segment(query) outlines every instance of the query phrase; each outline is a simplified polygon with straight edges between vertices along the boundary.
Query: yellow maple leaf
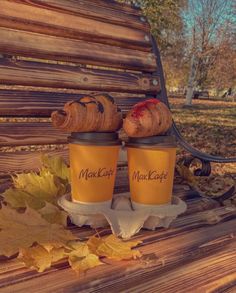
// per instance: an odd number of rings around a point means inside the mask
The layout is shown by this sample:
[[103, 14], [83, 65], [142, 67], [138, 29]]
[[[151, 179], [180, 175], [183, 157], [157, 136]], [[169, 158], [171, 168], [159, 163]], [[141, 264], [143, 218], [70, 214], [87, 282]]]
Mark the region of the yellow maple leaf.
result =
[[70, 171], [66, 164], [65, 163], [62, 157], [58, 156], [54, 156], [42, 155], [41, 159], [44, 167], [45, 167], [53, 174], [65, 180], [68, 180], [69, 182], [70, 175]]
[[36, 196], [34, 196], [22, 190], [19, 190], [15, 188], [11, 188], [7, 190], [6, 190], [4, 194], [3, 193], [4, 201], [8, 204], [13, 208], [24, 208], [28, 206], [29, 207], [38, 211], [43, 217], [45, 219], [50, 223], [54, 223], [61, 224], [66, 227], [67, 225], [67, 220], [68, 214], [64, 211], [63, 211], [58, 207], [57, 206], [43, 200]]
[[135, 247], [139, 244], [143, 242], [139, 241], [124, 241], [118, 238], [114, 235], [113, 234], [106, 237], [101, 238], [101, 237], [92, 236], [88, 241], [87, 243], [90, 250], [95, 254], [99, 256], [104, 256], [108, 258], [118, 260], [137, 259], [135, 258], [141, 257], [141, 255], [140, 251], [136, 250], [131, 250], [131, 248]]
[[61, 185], [59, 185], [55, 184], [55, 179], [54, 175], [49, 172], [48, 170], [44, 169], [42, 169], [39, 174], [32, 172], [25, 174], [17, 174], [17, 175], [13, 177], [13, 181], [15, 188], [16, 188], [32, 195], [35, 197], [39, 198], [41, 200], [47, 201], [52, 203], [56, 203], [57, 199], [57, 197], [63, 194], [65, 190], [61, 190]]
[[37, 210], [43, 208], [45, 205], [45, 201], [36, 196], [33, 195], [23, 190], [22, 190], [15, 188], [9, 188], [9, 189], [5, 191], [2, 195], [4, 197], [4, 201], [12, 207], [15, 208], [24, 208], [27, 206]]
[[99, 265], [103, 264], [99, 259], [99, 257], [91, 252], [87, 244], [82, 242], [78, 242], [73, 244], [71, 242], [71, 246], [75, 248], [73, 250], [69, 252], [69, 264], [71, 265], [72, 269], [79, 273], [84, 272]]
[[88, 254], [87, 256], [83, 257], [78, 257], [75, 255], [70, 255], [69, 258], [69, 263], [73, 270], [74, 270], [78, 273], [84, 272], [99, 265], [104, 264], [98, 259], [100, 258], [96, 255], [92, 254]]
[[49, 251], [51, 256], [52, 262], [53, 263], [58, 261], [64, 258], [65, 256], [65, 248], [63, 247], [57, 248], [55, 247]]
[[189, 169], [189, 168], [181, 164], [182, 165], [176, 165], [176, 168], [180, 176], [192, 186], [194, 187], [197, 186], [197, 179], [195, 175], [194, 177], [194, 175]]
[[42, 217], [45, 219], [50, 223], [53, 224], [60, 224], [66, 227], [67, 225], [67, 219], [68, 215], [67, 213], [51, 203], [45, 202], [45, 206], [37, 211], [42, 215]]
[[42, 217], [38, 212], [28, 207], [24, 213], [18, 213], [17, 211], [6, 206], [2, 206], [2, 208], [0, 211], [0, 255], [4, 255], [8, 257], [13, 255], [19, 252], [19, 249], [27, 248], [31, 246], [35, 242], [42, 245], [51, 244], [56, 247], [60, 247], [64, 245], [69, 241], [75, 239], [75, 236], [69, 231], [63, 228], [63, 226], [56, 224], [51, 224], [44, 219]]
[[29, 248], [21, 249], [20, 252], [19, 260], [23, 262], [29, 268], [35, 268], [38, 272], [42, 272], [48, 268], [50, 268], [53, 263], [60, 260], [67, 258], [67, 259], [73, 270], [74, 270], [78, 273], [84, 272], [91, 268], [95, 267], [104, 263], [100, 262], [100, 261], [98, 256], [91, 253], [86, 243], [75, 241], [69, 241], [66, 247], [53, 247], [55, 246], [50, 244], [44, 245], [37, 245]]
[[90, 251], [88, 245], [84, 242], [76, 240], [72, 240], [67, 243], [67, 247], [66, 247], [70, 254], [73, 250], [74, 251], [77, 253], [77, 256], [86, 256]]
[[29, 268], [34, 268], [38, 270], [38, 272], [42, 272], [48, 268], [52, 267], [51, 266], [52, 260], [50, 253], [42, 246], [39, 245], [25, 249], [20, 249], [20, 255], [19, 260], [23, 262], [24, 262], [25, 266]]
[[20, 261], [24, 262], [25, 266], [29, 268], [35, 268], [38, 272], [42, 272], [51, 267], [52, 263], [53, 263], [62, 259], [65, 257], [64, 249], [63, 247], [59, 248], [53, 248], [49, 250], [44, 247], [40, 245], [35, 245], [37, 246], [29, 247], [31, 248], [20, 249], [20, 256], [18, 257]]

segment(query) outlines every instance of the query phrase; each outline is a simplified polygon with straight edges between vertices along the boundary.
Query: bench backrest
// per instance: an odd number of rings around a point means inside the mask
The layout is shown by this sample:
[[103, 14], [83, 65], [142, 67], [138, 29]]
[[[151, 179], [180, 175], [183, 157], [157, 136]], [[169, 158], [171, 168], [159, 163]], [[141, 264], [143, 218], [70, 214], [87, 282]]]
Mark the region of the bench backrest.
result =
[[[38, 168], [40, 163], [40, 149], [49, 149], [48, 153], [61, 155], [67, 157], [66, 141], [68, 136], [52, 128], [49, 119], [51, 111], [63, 107], [64, 103], [75, 98], [80, 94], [99, 92], [108, 92], [113, 96], [124, 112], [128, 110], [131, 105], [148, 97], [154, 97], [161, 90], [156, 63], [156, 57], [153, 52], [150, 28], [146, 19], [137, 8], [107, 0], [15, 0], [1, 0], [0, 19], [0, 80], [0, 145], [1, 149], [0, 160], [0, 173], [18, 172]], [[58, 145], [57, 149], [51, 150], [49, 145]], [[30, 144], [32, 152], [24, 148]], [[9, 117], [19, 119], [15, 119], [8, 120]]]

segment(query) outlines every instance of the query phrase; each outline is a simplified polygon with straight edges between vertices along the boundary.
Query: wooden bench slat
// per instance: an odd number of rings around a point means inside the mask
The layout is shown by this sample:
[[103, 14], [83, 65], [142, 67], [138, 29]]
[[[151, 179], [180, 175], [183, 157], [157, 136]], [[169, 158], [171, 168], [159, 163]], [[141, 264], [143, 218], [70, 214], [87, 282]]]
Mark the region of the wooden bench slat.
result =
[[[89, 0], [89, 4], [87, 0], [31, 0], [32, 3], [40, 5], [41, 3], [44, 5], [52, 7], [57, 6], [55, 7], [60, 7], [62, 11], [68, 10], [72, 10], [77, 13], [80, 13], [81, 8], [85, 7], [84, 9], [87, 7], [94, 7], [97, 9], [101, 8], [111, 10], [117, 11], [117, 13], [124, 14], [129, 14], [138, 16], [142, 16], [143, 14], [140, 8], [134, 5], [127, 4], [123, 2], [119, 2], [115, 0]], [[26, 3], [30, 2], [28, 0], [20, 0], [20, 2], [24, 1]], [[16, 1], [18, 0], [14, 0], [12, 1]]]
[[37, 171], [41, 166], [41, 156], [45, 153], [52, 156], [59, 156], [63, 157], [67, 162], [68, 158], [68, 150], [62, 150], [64, 149], [60, 150], [55, 150], [49, 151], [51, 150], [43, 151], [29, 151], [7, 152], [1, 152], [0, 155], [0, 172], [2, 175], [5, 174], [9, 174], [17, 172], [18, 173], [26, 171]]
[[120, 48], [112, 46], [78, 40], [74, 40], [66, 38], [51, 36], [19, 30], [3, 28], [0, 27], [0, 52], [3, 54], [14, 55], [60, 61], [73, 62], [84, 64], [96, 65], [126, 69], [150, 72], [156, 72], [156, 59], [154, 54], [135, 50]]
[[[110, 23], [117, 24], [140, 29], [145, 31], [150, 29], [148, 22], [143, 17], [140, 10], [132, 8], [128, 5], [122, 5], [114, 1], [104, 2], [106, 1], [86, 0], [40, 0], [34, 1], [34, 0], [30, 2], [39, 7], [43, 7], [48, 6], [51, 10], [64, 12], [69, 13], [73, 15], [80, 15], [85, 16], [89, 18], [100, 20]], [[20, 1], [27, 4], [29, 2], [25, 0]]]
[[[66, 264], [62, 262], [55, 265], [48, 271], [40, 275], [36, 271], [27, 269], [14, 264], [14, 261], [9, 264], [8, 271], [3, 266], [2, 270], [7, 274], [1, 276], [1, 285], [5, 292], [25, 292], [25, 290], [30, 290], [30, 292], [37, 292], [40, 285], [41, 292], [61, 292], [61, 290], [68, 292], [90, 292], [95, 289], [98, 292], [121, 292], [129, 290], [129, 292], [139, 292], [139, 290], [134, 291], [133, 288], [141, 288], [141, 291], [154, 292], [159, 287], [155, 284], [161, 281], [169, 283], [165, 275], [173, 276], [171, 269], [182, 270], [182, 277], [187, 281], [188, 271], [183, 272], [185, 266], [189, 266], [191, 272], [196, 263], [202, 270], [195, 272], [194, 283], [197, 287], [199, 279], [199, 288], [206, 285], [208, 280], [206, 276], [208, 273], [210, 278], [209, 283], [214, 283], [217, 279], [221, 279], [225, 278], [226, 273], [230, 276], [235, 272], [235, 268], [234, 264], [235, 260], [235, 228], [236, 220], [232, 220], [215, 226], [210, 226], [178, 233], [169, 238], [158, 239], [154, 242], [149, 243], [148, 239], [148, 235], [152, 235], [154, 232], [143, 231], [142, 234], [146, 235], [147, 237], [141, 248], [144, 256], [140, 261], [126, 261], [118, 262], [106, 259], [105, 261], [108, 265], [99, 266], [78, 277]], [[189, 289], [190, 284], [184, 282], [181, 286], [188, 285], [187, 290]], [[235, 279], [231, 277], [224, 282], [229, 282]], [[190, 261], [198, 261], [189, 265]], [[209, 266], [206, 262], [211, 259]], [[143, 237], [135, 237], [138, 239]], [[176, 285], [174, 288], [176, 293]]]
[[66, 88], [95, 91], [115, 92], [146, 93], [155, 93], [160, 91], [160, 85], [159, 78], [151, 75], [145, 75], [136, 73], [118, 72], [108, 70], [88, 69], [72, 66], [53, 64], [47, 64], [38, 62], [22, 61], [11, 61], [2, 58], [0, 61], [0, 80], [1, 84], [14, 85], [36, 86], [43, 87], [62, 88]]
[[[69, 163], [69, 154], [66, 145], [65, 148], [60, 150], [34, 151], [28, 151], [6, 152], [0, 152], [0, 177], [17, 173], [27, 172], [32, 171], [38, 171], [42, 165], [41, 158], [42, 154], [47, 154], [51, 156], [59, 156], [63, 157], [66, 162]], [[129, 190], [127, 178], [126, 173], [127, 175], [127, 168], [123, 171], [123, 167], [127, 163], [123, 161], [121, 152], [117, 164], [117, 171], [114, 192], [115, 193], [127, 192]], [[125, 177], [124, 175], [125, 172]]]
[[[65, 103], [69, 101], [78, 99], [79, 94], [71, 93], [45, 92], [40, 91], [6, 90], [0, 89], [0, 116], [4, 117], [8, 116], [31, 117], [50, 117], [52, 111], [62, 109]], [[146, 99], [146, 97], [142, 96], [139, 97], [127, 95], [121, 97], [115, 93], [111, 93], [115, 100], [115, 101], [124, 113], [128, 111], [134, 104]]]
[[216, 201], [215, 200], [209, 201], [208, 198], [203, 197], [200, 202], [198, 198], [194, 198], [187, 201], [188, 208], [186, 212], [185, 211], [185, 215], [189, 215], [195, 213], [201, 212], [207, 210], [214, 209], [214, 208], [219, 206], [219, 203]]
[[[235, 248], [235, 243], [231, 243], [230, 245], [227, 245], [219, 251], [217, 251], [212, 255], [194, 261], [190, 263], [179, 265], [174, 269], [154, 277], [146, 279], [142, 282], [138, 280], [131, 285], [131, 282], [125, 286], [130, 287], [129, 292], [152, 292], [153, 288], [158, 288], [159, 292], [166, 292], [170, 293], [181, 292], [224, 292], [219, 290], [236, 283], [236, 274], [235, 263], [236, 259]], [[108, 286], [107, 291], [112, 290], [112, 286]]]
[[36, 122], [28, 123], [30, 122], [17, 123], [0, 123], [0, 146], [16, 146], [33, 145], [56, 144], [63, 144], [67, 142], [68, 133], [64, 133], [52, 127], [51, 123], [41, 122], [40, 123]]
[[24, 2], [1, 0], [0, 21], [0, 26], [10, 28], [46, 34], [86, 40], [106, 44], [129, 48], [133, 48], [146, 51], [151, 51], [151, 37], [149, 32], [147, 32], [125, 26], [116, 25], [77, 15], [68, 14], [63, 11], [60, 12], [50, 9], [50, 6], [41, 4], [40, 6], [36, 5], [31, 1], [27, 1], [27, 6]]
[[[61, 156], [69, 164], [68, 153], [68, 149], [66, 144], [63, 149], [48, 150], [36, 151], [26, 151], [4, 152], [0, 152], [0, 173], [1, 175], [13, 173], [17, 172], [32, 171], [30, 170], [36, 171], [42, 166], [41, 161], [41, 156], [46, 153], [50, 156]], [[121, 166], [120, 173], [120, 177], [119, 181], [123, 182], [124, 172], [128, 172], [123, 170], [122, 171], [122, 167], [125, 163], [121, 153], [118, 162], [118, 166]]]

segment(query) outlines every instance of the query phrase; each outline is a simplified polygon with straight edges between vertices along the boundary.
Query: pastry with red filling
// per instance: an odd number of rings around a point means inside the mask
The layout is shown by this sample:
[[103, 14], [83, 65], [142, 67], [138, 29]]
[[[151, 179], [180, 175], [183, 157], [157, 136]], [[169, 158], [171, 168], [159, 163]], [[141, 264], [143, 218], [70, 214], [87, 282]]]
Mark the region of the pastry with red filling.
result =
[[157, 99], [150, 99], [143, 102], [137, 103], [128, 113], [126, 117], [123, 122], [123, 126], [124, 130], [129, 137], [145, 137], [165, 134], [168, 131], [172, 124], [172, 118], [171, 113], [167, 106], [163, 103]]

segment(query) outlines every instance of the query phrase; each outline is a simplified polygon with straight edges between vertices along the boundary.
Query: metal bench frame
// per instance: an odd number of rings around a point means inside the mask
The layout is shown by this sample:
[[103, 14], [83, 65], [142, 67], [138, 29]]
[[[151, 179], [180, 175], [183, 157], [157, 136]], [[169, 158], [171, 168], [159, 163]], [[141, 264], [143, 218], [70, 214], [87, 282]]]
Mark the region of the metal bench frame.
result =
[[[184, 159], [184, 164], [189, 167], [193, 161], [193, 160], [197, 159], [202, 163], [201, 169], [195, 170], [195, 176], [209, 176], [211, 173], [211, 162], [222, 163], [231, 163], [236, 162], [236, 157], [226, 158], [218, 156], [214, 156], [200, 151], [190, 145], [183, 137], [177, 127], [176, 123], [173, 120], [173, 124], [171, 132], [176, 138], [178, 142], [181, 146], [190, 153], [190, 156]], [[162, 64], [159, 50], [155, 39], [152, 35], [152, 41], [153, 51], [156, 56], [157, 64], [158, 69], [156, 73], [157, 73], [160, 79], [161, 87], [161, 93], [157, 94], [157, 98], [161, 100], [170, 108], [166, 89], [164, 76]]]

